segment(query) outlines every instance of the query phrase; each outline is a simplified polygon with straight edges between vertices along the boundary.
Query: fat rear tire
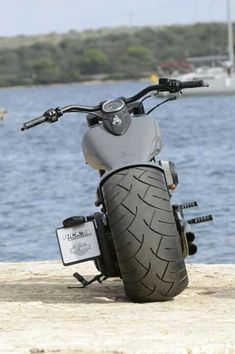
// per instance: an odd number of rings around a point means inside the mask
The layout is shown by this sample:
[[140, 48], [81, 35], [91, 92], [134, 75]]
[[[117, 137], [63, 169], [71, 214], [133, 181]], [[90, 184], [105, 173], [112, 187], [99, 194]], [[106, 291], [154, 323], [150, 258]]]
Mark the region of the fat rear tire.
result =
[[105, 208], [112, 235], [126, 294], [129, 299], [135, 302], [165, 301], [171, 299], [182, 292], [188, 284], [188, 279], [182, 251], [181, 241], [176, 226], [164, 173], [156, 168], [148, 166], [142, 166], [122, 170], [108, 178], [103, 184], [101, 189]]

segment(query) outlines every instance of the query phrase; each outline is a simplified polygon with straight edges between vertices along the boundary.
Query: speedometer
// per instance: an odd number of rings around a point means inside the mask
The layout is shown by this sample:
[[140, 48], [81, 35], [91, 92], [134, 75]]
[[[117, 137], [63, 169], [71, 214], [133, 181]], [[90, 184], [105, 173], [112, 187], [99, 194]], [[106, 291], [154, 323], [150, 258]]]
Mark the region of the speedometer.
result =
[[105, 102], [102, 106], [102, 108], [103, 112], [108, 113], [114, 113], [119, 111], [124, 108], [124, 101], [120, 99], [113, 99], [115, 100], [110, 100]]

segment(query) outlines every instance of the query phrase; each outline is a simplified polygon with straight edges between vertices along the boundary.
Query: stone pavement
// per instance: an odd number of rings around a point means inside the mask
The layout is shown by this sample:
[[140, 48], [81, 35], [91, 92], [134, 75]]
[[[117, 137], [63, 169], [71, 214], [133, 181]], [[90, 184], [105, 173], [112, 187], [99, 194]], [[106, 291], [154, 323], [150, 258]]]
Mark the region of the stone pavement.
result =
[[85, 289], [69, 289], [68, 286], [78, 285], [72, 275], [76, 271], [80, 272], [88, 277], [96, 274], [96, 270], [92, 262], [85, 263], [69, 267], [63, 267], [61, 262], [47, 262], [9, 263], [0, 263], [0, 354], [56, 353], [61, 354], [122, 354], [212, 354], [230, 354], [235, 353], [235, 265], [207, 265], [195, 264], [187, 266], [190, 280], [189, 287], [180, 295], [171, 301], [162, 303], [135, 304], [128, 301], [125, 296], [121, 279], [108, 279], [102, 284], [95, 283]]

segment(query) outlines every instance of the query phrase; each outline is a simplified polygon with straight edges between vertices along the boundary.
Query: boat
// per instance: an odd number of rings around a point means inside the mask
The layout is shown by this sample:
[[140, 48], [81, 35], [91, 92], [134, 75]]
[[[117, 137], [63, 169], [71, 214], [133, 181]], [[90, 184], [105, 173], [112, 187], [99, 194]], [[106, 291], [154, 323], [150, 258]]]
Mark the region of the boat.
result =
[[[206, 89], [202, 87], [200, 88], [189, 89], [184, 91], [184, 96], [187, 95], [222, 95], [235, 94], [235, 79], [234, 62], [233, 39], [233, 30], [231, 18], [231, 0], [227, 0], [227, 13], [228, 35], [228, 46], [229, 52], [227, 56], [221, 55], [208, 56], [200, 57], [195, 57], [187, 58], [187, 62], [191, 64], [211, 63], [211, 65], [200, 66], [192, 71], [185, 74], [181, 74], [174, 72], [170, 77], [181, 81], [202, 80], [209, 84], [209, 87]], [[158, 79], [155, 75], [155, 82], [156, 84]]]
[[173, 77], [181, 81], [203, 80], [210, 85], [207, 89], [202, 87], [198, 88], [190, 89], [184, 91], [184, 95], [212, 95], [235, 94], [235, 73], [232, 71], [228, 71], [225, 67], [221, 66], [210, 67], [206, 66], [201, 66], [203, 67], [199, 67], [193, 71], [186, 74], [179, 75]]

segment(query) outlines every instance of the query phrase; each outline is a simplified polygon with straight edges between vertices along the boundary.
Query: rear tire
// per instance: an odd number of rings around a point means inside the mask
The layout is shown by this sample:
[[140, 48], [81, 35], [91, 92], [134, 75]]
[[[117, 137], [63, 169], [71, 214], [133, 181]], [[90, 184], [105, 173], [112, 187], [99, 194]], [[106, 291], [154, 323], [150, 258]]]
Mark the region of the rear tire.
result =
[[108, 178], [103, 184], [101, 189], [108, 220], [110, 227], [118, 260], [126, 294], [129, 299], [136, 302], [163, 301], [169, 300], [183, 291], [188, 283], [188, 279], [182, 251], [181, 241], [176, 226], [164, 173], [159, 169], [148, 166], [139, 166], [122, 170]]

